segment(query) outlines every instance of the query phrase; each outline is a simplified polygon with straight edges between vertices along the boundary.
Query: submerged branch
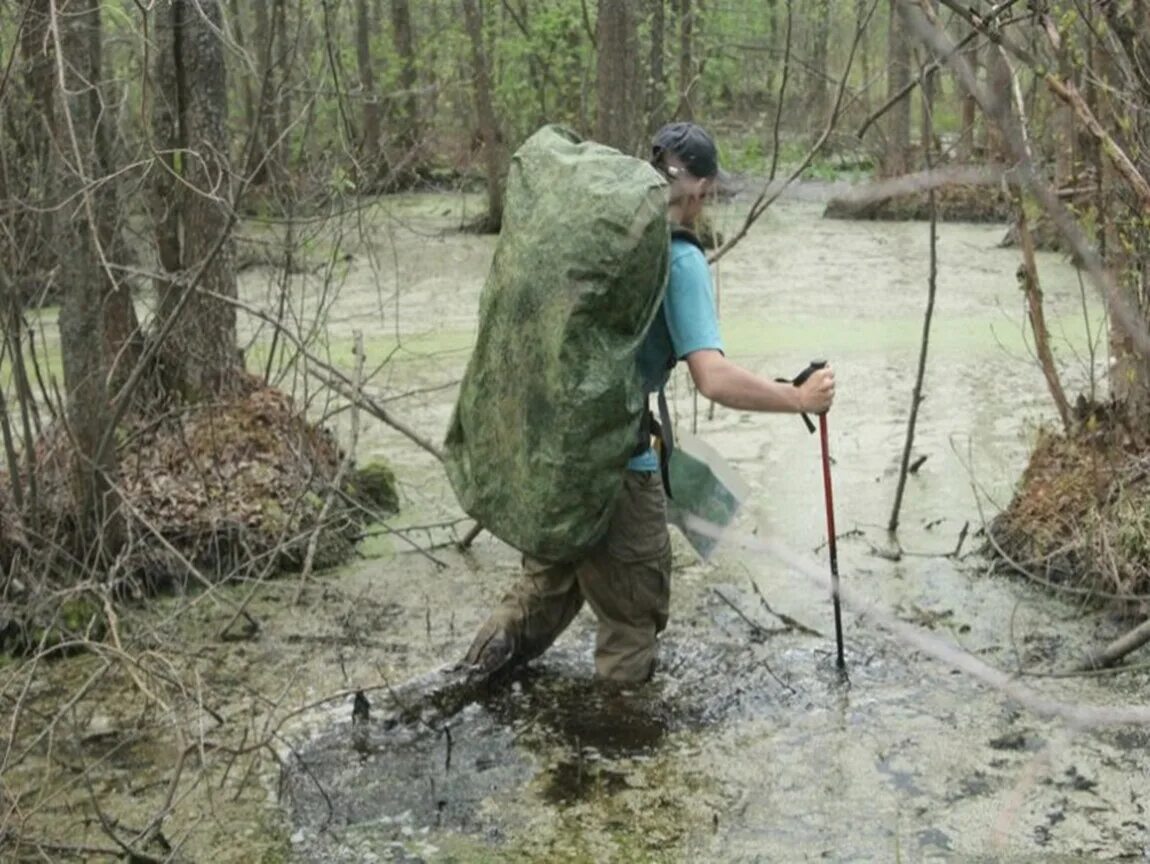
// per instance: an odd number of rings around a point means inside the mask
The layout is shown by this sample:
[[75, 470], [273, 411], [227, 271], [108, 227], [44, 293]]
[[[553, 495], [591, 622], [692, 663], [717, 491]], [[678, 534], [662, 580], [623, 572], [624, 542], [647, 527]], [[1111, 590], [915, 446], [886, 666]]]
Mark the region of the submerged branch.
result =
[[1107, 645], [1093, 654], [1076, 671], [1091, 671], [1111, 667], [1124, 657], [1150, 641], [1150, 618], [1135, 628]]

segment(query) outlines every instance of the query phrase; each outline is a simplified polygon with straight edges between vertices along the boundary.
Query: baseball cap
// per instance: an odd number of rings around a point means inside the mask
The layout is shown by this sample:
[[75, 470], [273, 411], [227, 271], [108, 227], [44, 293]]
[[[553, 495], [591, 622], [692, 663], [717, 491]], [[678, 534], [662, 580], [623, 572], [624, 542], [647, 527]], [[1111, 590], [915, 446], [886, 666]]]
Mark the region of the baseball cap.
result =
[[664, 125], [655, 135], [652, 141], [652, 161], [657, 162], [664, 152], [674, 153], [683, 163], [693, 176], [700, 178], [708, 178], [715, 177], [720, 180], [726, 179], [726, 173], [719, 168], [717, 148], [710, 134], [703, 127], [691, 122], [679, 121]]

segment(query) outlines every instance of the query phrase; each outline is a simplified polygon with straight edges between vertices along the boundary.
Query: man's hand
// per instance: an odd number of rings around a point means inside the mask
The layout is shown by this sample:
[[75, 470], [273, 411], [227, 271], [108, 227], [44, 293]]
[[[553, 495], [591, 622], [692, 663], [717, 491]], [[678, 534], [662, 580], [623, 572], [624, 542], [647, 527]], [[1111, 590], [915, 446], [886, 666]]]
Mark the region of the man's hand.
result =
[[834, 371], [828, 366], [821, 369], [814, 371], [798, 390], [801, 413], [811, 413], [822, 414], [829, 410], [833, 402], [835, 391]]

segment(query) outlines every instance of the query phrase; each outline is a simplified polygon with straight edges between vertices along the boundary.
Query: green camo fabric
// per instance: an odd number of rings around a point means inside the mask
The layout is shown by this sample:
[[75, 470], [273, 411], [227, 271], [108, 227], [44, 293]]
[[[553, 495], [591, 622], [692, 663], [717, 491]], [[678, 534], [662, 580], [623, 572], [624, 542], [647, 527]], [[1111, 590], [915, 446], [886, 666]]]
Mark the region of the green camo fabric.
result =
[[666, 290], [669, 250], [666, 183], [648, 163], [601, 145], [582, 141], [565, 127], [547, 126], [533, 134], [511, 158], [502, 231], [481, 298], [478, 339], [463, 379], [445, 444], [447, 473], [463, 509], [496, 537], [529, 555], [548, 561], [570, 560], [588, 549], [605, 531], [630, 456], [635, 447], [644, 400], [635, 357]]

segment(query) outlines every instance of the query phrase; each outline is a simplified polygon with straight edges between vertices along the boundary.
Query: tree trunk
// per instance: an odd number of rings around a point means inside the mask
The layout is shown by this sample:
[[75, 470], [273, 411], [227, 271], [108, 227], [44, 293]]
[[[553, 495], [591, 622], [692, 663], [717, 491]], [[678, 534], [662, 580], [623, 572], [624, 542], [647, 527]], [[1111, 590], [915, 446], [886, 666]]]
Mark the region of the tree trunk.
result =
[[159, 256], [167, 276], [159, 287], [160, 305], [158, 319], [162, 328], [170, 328], [162, 353], [163, 382], [168, 393], [191, 403], [227, 391], [238, 382], [240, 365], [236, 347], [236, 318], [233, 304], [209, 295], [236, 296], [231, 230], [232, 191], [226, 126], [227, 94], [222, 44], [217, 34], [220, 22], [219, 0], [174, 0], [157, 6], [156, 80], [153, 125], [158, 151], [168, 153], [168, 171], [156, 172], [156, 227]]
[[[903, 98], [888, 111], [885, 126], [886, 137], [881, 167], [881, 175], [889, 178], [907, 173], [910, 148], [911, 101]], [[910, 36], [902, 19], [898, 7], [909, 0], [890, 0], [888, 44], [887, 94], [889, 99], [904, 89], [910, 81], [911, 69], [911, 50]]]
[[[1110, 92], [1111, 111], [1094, 111], [1098, 117], [1110, 117], [1111, 136], [1131, 158], [1140, 177], [1150, 180], [1150, 74], [1150, 44], [1145, 36], [1150, 30], [1150, 12], [1144, 3], [1108, 4], [1100, 6], [1109, 28], [1124, 54], [1123, 62], [1106, 62], [1099, 74], [1112, 86], [1097, 88], [1100, 93]], [[1143, 322], [1150, 321], [1150, 229], [1144, 197], [1130, 193], [1129, 184], [1115, 180], [1111, 182], [1121, 191], [1110, 196], [1108, 205], [1113, 215], [1113, 239], [1107, 245], [1118, 284], [1130, 305], [1140, 311]], [[1134, 336], [1112, 322], [1110, 332], [1110, 383], [1113, 396], [1124, 404], [1132, 428], [1144, 430], [1150, 425], [1150, 357], [1138, 351]]]
[[[252, 79], [245, 69], [241, 79], [241, 89], [245, 127], [249, 135], [254, 133], [256, 125], [256, 102], [252, 87]], [[243, 21], [243, 14], [240, 7], [239, 0], [228, 0], [228, 6], [231, 33], [237, 47], [243, 55], [247, 55], [249, 51]], [[255, 0], [256, 5], [267, 0]]]
[[271, 57], [274, 47], [275, 37], [269, 10], [269, 0], [251, 0], [255, 21], [255, 63], [257, 96], [248, 132], [254, 138], [249, 165], [245, 168], [253, 183], [266, 183], [270, 177], [268, 149], [275, 136], [274, 82]]
[[394, 46], [400, 59], [401, 69], [399, 79], [401, 94], [394, 122], [397, 131], [396, 140], [402, 151], [401, 158], [410, 156], [417, 146], [420, 138], [420, 118], [417, 92], [418, 80], [414, 34], [411, 17], [409, 0], [392, 0], [391, 8]]
[[56, 143], [63, 153], [61, 187], [76, 196], [76, 206], [69, 207], [64, 244], [70, 253], [61, 257], [63, 291], [59, 323], [68, 423], [75, 448], [72, 473], [81, 548], [90, 550], [88, 563], [97, 564], [115, 554], [123, 538], [122, 521], [113, 487], [117, 469], [115, 448], [99, 448], [110, 420], [103, 312], [114, 285], [103, 262], [111, 247], [117, 213], [112, 183], [90, 184], [107, 173], [98, 142], [107, 135], [99, 130], [108, 117], [100, 90], [102, 78], [101, 0], [70, 0], [56, 5], [56, 20], [64, 56], [61, 105], [68, 115], [67, 132], [61, 122]]
[[462, 0], [466, 30], [471, 44], [475, 103], [484, 154], [488, 193], [488, 211], [480, 228], [489, 232], [498, 232], [502, 223], [505, 164], [504, 146], [493, 104], [489, 65], [483, 35], [483, 21], [477, 0]]
[[[860, 97], [863, 114], [869, 117], [871, 113], [871, 101], [870, 96], [871, 76], [869, 38], [869, 34], [865, 33], [859, 38], [858, 53], [863, 88], [860, 93]], [[868, 0], [856, 0], [855, 19], [856, 30], [862, 30], [866, 24], [868, 13]]]
[[664, 124], [666, 105], [665, 58], [665, 0], [651, 0], [649, 73], [647, 100], [647, 131], [650, 136]]
[[[976, 97], [971, 92], [964, 92], [962, 99], [962, 105], [961, 126], [958, 147], [958, 161], [968, 163], [976, 160], [976, 128], [978, 116], [978, 105]], [[979, 67], [978, 58], [980, 53], [976, 50], [970, 50], [965, 56], [969, 63], [971, 74], [977, 79]]]
[[[1054, 180], [1056, 188], [1064, 188], [1072, 183], [1076, 175], [1075, 164], [1075, 124], [1073, 108], [1060, 100], [1055, 100], [1054, 109], [1054, 116], [1050, 125], [1053, 140], [1054, 160]], [[1072, 64], [1066, 52], [1061, 52], [1059, 60], [1059, 74], [1063, 79], [1072, 80], [1075, 76]], [[1063, 39], [1069, 38], [1069, 34], [1063, 34]]]
[[[12, 298], [20, 305], [43, 300], [52, 304], [51, 280], [58, 264], [54, 180], [51, 138], [57, 122], [55, 53], [49, 30], [51, 8], [48, 0], [33, 0], [23, 12], [25, 17], [19, 45], [22, 73], [19, 82], [23, 90], [15, 94], [9, 93], [4, 101], [6, 123], [13, 148], [1, 152], [0, 201], [23, 201], [31, 203], [32, 207], [12, 208], [5, 214], [6, 230], [0, 231], [0, 260], [8, 271]], [[17, 88], [15, 80], [8, 87]]]
[[638, 21], [636, 0], [599, 0], [596, 34], [598, 51], [596, 92], [597, 106], [596, 140], [627, 153], [635, 152], [639, 137], [636, 120], [638, 103]]
[[[693, 53], [694, 12], [692, 0], [678, 0], [679, 14], [678, 99], [675, 115], [676, 119], [689, 121], [693, 119], [693, 109], [691, 95], [695, 75]], [[600, 51], [603, 43], [600, 39]], [[600, 0], [602, 6], [605, 0]]]
[[382, 117], [380, 101], [376, 86], [371, 47], [371, 37], [372, 31], [368, 0], [356, 0], [356, 44], [357, 62], [363, 101], [363, 137], [360, 150], [369, 177], [376, 178], [379, 167], [380, 143], [382, 132]]
[[819, 133], [825, 124], [828, 105], [828, 54], [830, 27], [830, 0], [817, 0], [813, 23], [814, 29], [810, 66], [808, 72], [807, 124]]
[[253, 0], [252, 5], [255, 17], [255, 47], [258, 96], [258, 118], [253, 118], [253, 126], [248, 132], [255, 138], [250, 160], [246, 170], [253, 183], [270, 185], [274, 198], [289, 194], [289, 151], [283, 133], [290, 123], [290, 109], [287, 84], [291, 66], [286, 23], [286, 3], [282, 0]]
[[[1009, 113], [1013, 117], [1017, 116], [1012, 95], [1012, 74], [999, 46], [990, 45], [986, 58], [987, 91], [990, 98], [996, 102], [1001, 102], [1003, 114]], [[984, 158], [995, 162], [1009, 163], [1013, 159], [1009, 145], [1005, 140], [999, 123], [987, 123], [989, 130]]]

